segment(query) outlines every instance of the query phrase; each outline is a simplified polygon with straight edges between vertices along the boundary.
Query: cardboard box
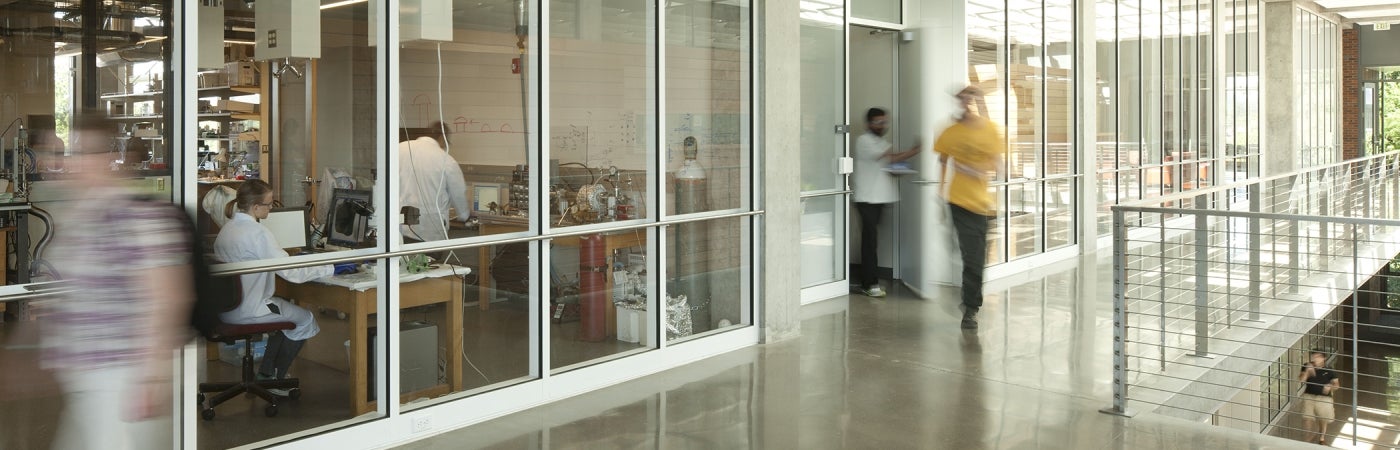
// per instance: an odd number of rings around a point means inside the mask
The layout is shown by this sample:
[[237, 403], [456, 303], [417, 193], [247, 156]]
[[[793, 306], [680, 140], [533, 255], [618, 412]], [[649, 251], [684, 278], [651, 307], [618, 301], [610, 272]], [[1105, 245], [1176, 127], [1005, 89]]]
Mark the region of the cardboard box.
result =
[[219, 99], [214, 106], [218, 111], [239, 112], [255, 112], [256, 108], [256, 104], [224, 99]]
[[253, 62], [243, 61], [235, 61], [226, 64], [225, 71], [230, 86], [254, 86], [258, 85], [258, 76]]
[[200, 87], [205, 88], [219, 87], [228, 86], [228, 77], [226, 73], [222, 72], [206, 72], [198, 75]]

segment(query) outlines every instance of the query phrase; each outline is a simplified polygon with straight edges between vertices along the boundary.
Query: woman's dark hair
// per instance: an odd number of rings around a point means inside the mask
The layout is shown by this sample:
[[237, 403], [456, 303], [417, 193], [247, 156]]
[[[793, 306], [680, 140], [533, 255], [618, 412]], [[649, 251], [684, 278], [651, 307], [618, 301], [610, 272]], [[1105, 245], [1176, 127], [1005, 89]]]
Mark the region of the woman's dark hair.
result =
[[272, 187], [265, 181], [258, 179], [248, 179], [238, 187], [235, 203], [239, 211], [247, 211], [254, 205], [261, 202], [265, 195], [273, 191]]

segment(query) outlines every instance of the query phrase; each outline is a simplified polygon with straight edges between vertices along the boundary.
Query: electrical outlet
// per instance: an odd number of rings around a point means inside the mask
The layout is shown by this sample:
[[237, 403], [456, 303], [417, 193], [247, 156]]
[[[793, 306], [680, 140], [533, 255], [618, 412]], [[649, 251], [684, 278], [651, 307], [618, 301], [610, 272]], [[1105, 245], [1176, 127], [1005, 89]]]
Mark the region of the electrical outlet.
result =
[[425, 415], [417, 416], [412, 419], [412, 433], [419, 433], [431, 430], [432, 426], [431, 416]]

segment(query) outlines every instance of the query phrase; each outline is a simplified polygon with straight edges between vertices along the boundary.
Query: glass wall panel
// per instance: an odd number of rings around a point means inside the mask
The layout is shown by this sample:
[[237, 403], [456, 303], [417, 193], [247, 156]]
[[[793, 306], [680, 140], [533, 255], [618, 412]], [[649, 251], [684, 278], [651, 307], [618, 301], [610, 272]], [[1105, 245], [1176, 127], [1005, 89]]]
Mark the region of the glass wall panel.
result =
[[1182, 116], [1181, 81], [1181, 53], [1182, 43], [1181, 14], [1178, 0], [1162, 0], [1160, 13], [1161, 27], [1159, 65], [1161, 71], [1158, 78], [1163, 94], [1160, 99], [1159, 110], [1156, 120], [1160, 121], [1156, 141], [1162, 155], [1164, 183], [1162, 194], [1176, 192], [1190, 187], [1181, 163], [1186, 157], [1180, 138], [1180, 125]]
[[1244, 67], [1247, 74], [1247, 107], [1244, 119], [1247, 129], [1247, 137], [1244, 159], [1245, 172], [1242, 178], [1257, 177], [1261, 172], [1261, 159], [1262, 121], [1261, 117], [1262, 65], [1262, 49], [1260, 37], [1262, 29], [1262, 0], [1245, 0], [1245, 63]]
[[650, 230], [645, 229], [622, 230], [551, 239], [545, 247], [550, 253], [551, 300], [550, 313], [550, 368], [557, 372], [578, 367], [584, 362], [593, 362], [619, 354], [655, 347], [655, 304], [653, 280], [648, 263]]
[[[1070, 0], [1046, 0], [1044, 20], [1046, 61], [1045, 84], [1045, 139], [1044, 175], [1049, 176], [1077, 173], [1077, 160], [1074, 150], [1075, 122], [1074, 81], [1074, 2]], [[1090, 103], [1084, 105], [1089, 108]]]
[[[666, 320], [663, 328], [668, 341], [682, 340], [710, 331], [751, 324], [749, 276], [750, 256], [746, 250], [751, 218], [730, 218], [676, 225], [667, 228], [667, 240], [676, 242], [675, 251], [669, 252], [666, 262], [667, 274], [680, 274], [667, 277], [664, 313]], [[699, 239], [687, 237], [704, 236]]]
[[1075, 242], [1074, 230], [1075, 216], [1074, 198], [1077, 194], [1075, 178], [1060, 178], [1046, 181], [1045, 210], [1044, 216], [1046, 231], [1046, 251], [1069, 245]]
[[[400, 123], [395, 127], [399, 167], [395, 190], [403, 208], [409, 212], [400, 228], [407, 243], [522, 231], [529, 208], [530, 183], [527, 150], [536, 122], [530, 118], [530, 79], [537, 74], [525, 51], [531, 31], [528, 26], [517, 26], [520, 12], [530, 16], [531, 10], [516, 12], [516, 0], [488, 0], [479, 2], [436, 3], [431, 9], [420, 10], [404, 6], [400, 13]], [[445, 23], [422, 23], [426, 16], [451, 16]], [[500, 228], [482, 225], [489, 222], [503, 224]]]
[[[1006, 2], [995, 0], [973, 0], [967, 2], [968, 60], [968, 81], [983, 92], [983, 99], [971, 107], [978, 113], [1003, 126], [1003, 131], [1010, 141], [1012, 131], [1009, 111], [1012, 109], [1018, 92], [1008, 86], [1008, 59], [1010, 55], [1007, 38], [1008, 8]], [[990, 221], [988, 235], [988, 265], [1006, 262], [1005, 230], [1007, 209], [1006, 186], [993, 183], [993, 197], [997, 203], [997, 219]], [[996, 181], [1003, 181], [1007, 171], [1001, 170]]]
[[851, 6], [851, 14], [853, 18], [865, 19], [897, 24], [902, 22], [902, 6], [904, 2], [901, 0], [855, 0], [850, 2]]
[[1043, 224], [1044, 213], [1041, 207], [1042, 183], [1038, 181], [1011, 183], [1006, 186], [1008, 195], [1008, 206], [1006, 210], [1007, 226], [1008, 261], [1036, 253], [1040, 250], [1044, 233]]
[[[1077, 243], [1076, 195], [1066, 196], [1046, 188], [1076, 183], [1071, 177], [1079, 173], [1079, 157], [1095, 158], [1095, 172], [1089, 179], [1096, 183], [1101, 205], [1111, 205], [1132, 191], [1119, 183], [1118, 169], [1140, 164], [1136, 143], [1124, 143], [1124, 135], [1136, 139], [1137, 121], [1127, 126], [1122, 110], [1124, 102], [1136, 103], [1142, 89], [1137, 67], [1123, 67], [1141, 63], [1135, 52], [1141, 12], [1137, 6], [1106, 0], [1094, 4], [1097, 17], [1092, 26], [1098, 26], [1097, 65], [1092, 68], [1096, 86], [1083, 105], [1088, 111], [1079, 111], [1076, 103], [1074, 2], [1065, 0], [968, 3], [969, 57], [969, 79], [985, 91], [986, 103], [973, 106], [1005, 127], [1008, 149], [1004, 176], [993, 188], [997, 196], [999, 217], [992, 224], [989, 263], [994, 264], [1041, 253], [1051, 245], [1057, 247]], [[1078, 149], [1074, 138], [1077, 134], [1075, 117], [1082, 113], [1099, 114], [1096, 149]], [[1107, 231], [1107, 206], [1095, 226]], [[1123, 36], [1133, 36], [1130, 50]], [[1051, 213], [1057, 223], [1049, 224]]]
[[845, 239], [847, 218], [846, 196], [842, 195], [833, 195], [802, 199], [801, 249], [802, 273], [802, 287], [809, 287], [846, 278], [847, 274]]
[[[800, 138], [802, 189], [803, 194], [844, 190], [847, 185], [847, 176], [838, 172], [838, 161], [847, 154], [845, 134], [835, 133], [834, 126], [846, 122], [846, 33], [844, 0], [825, 0], [816, 2], [803, 2], [800, 7], [801, 57], [801, 134]], [[846, 280], [848, 259], [846, 222], [848, 194], [835, 195], [804, 199], [801, 232], [801, 274], [803, 288]]]
[[[375, 119], [386, 106], [377, 101], [379, 52], [370, 44], [372, 18], [368, 2], [321, 8], [315, 4], [276, 2], [224, 2], [223, 70], [201, 74], [199, 132], [209, 155], [200, 185], [201, 218], [215, 231], [213, 254], [225, 263], [280, 263], [285, 257], [306, 258], [323, 251], [381, 248], [385, 214], [378, 214], [389, 191], [378, 183], [381, 149]], [[205, 413], [197, 431], [201, 448], [226, 448], [363, 417], [373, 412], [373, 381], [385, 371], [370, 358], [379, 278], [373, 268], [384, 261], [368, 258], [363, 264], [317, 265], [241, 276], [245, 306], [224, 320], [262, 322], [287, 319], [297, 324], [293, 329], [269, 333], [254, 346], [261, 377], [299, 378], [303, 393], [272, 408], [262, 398], [237, 396]], [[209, 344], [203, 381], [235, 381], [240, 375], [239, 345]], [[274, 412], [285, 426], [247, 428], [246, 422]], [[310, 34], [291, 34], [274, 41], [272, 28], [296, 26]], [[271, 245], [259, 240], [262, 232], [277, 240]], [[205, 394], [210, 402], [219, 397], [211, 391]]]
[[[254, 335], [251, 345], [254, 369], [259, 375], [296, 379], [300, 385], [295, 399], [283, 399], [270, 411], [268, 402], [255, 396], [236, 395], [208, 410], [223, 390], [218, 384], [241, 380], [244, 342], [230, 343], [208, 342], [199, 378], [202, 394], [204, 419], [197, 422], [198, 447], [202, 449], [229, 448], [275, 438], [291, 433], [342, 422], [365, 415], [374, 416], [374, 380], [384, 372], [374, 367], [372, 351], [377, 278], [373, 267], [386, 260], [376, 260], [354, 269], [362, 273], [325, 277], [335, 268], [323, 266], [241, 275], [241, 281], [245, 294], [244, 303], [252, 301], [250, 287], [273, 284], [274, 300], [257, 299], [279, 308], [270, 318], [299, 322], [297, 328]], [[357, 276], [362, 279], [363, 291], [355, 291], [352, 287], [332, 283], [349, 282]], [[277, 415], [276, 426], [247, 426], [251, 422], [264, 422], [273, 414]], [[285, 388], [280, 392], [289, 396], [293, 391]]]
[[1118, 29], [1118, 6], [1115, 0], [1098, 0], [1095, 4], [1095, 27], [1098, 32], [1094, 47], [1096, 65], [1094, 69], [1095, 91], [1091, 93], [1096, 121], [1094, 159], [1094, 177], [1087, 179], [1095, 185], [1097, 209], [1095, 228], [1098, 235], [1110, 232], [1111, 219], [1110, 208], [1118, 199], [1118, 186], [1114, 171], [1118, 168], [1119, 153], [1126, 149], [1120, 145], [1119, 109], [1123, 99], [1119, 76], [1123, 69], [1119, 66], [1121, 59], [1116, 47], [1121, 35]]
[[1119, 39], [1116, 43], [1118, 58], [1118, 71], [1117, 82], [1120, 93], [1114, 98], [1118, 102], [1117, 113], [1118, 135], [1117, 141], [1119, 148], [1116, 158], [1116, 167], [1119, 172], [1115, 199], [1119, 202], [1142, 198], [1144, 180], [1139, 175], [1143, 160], [1143, 127], [1142, 104], [1144, 87], [1143, 30], [1143, 9], [1117, 1], [1118, 5], [1117, 27]]
[[[531, 374], [532, 324], [531, 289], [535, 284], [531, 275], [531, 243], [518, 243], [420, 253], [399, 259], [400, 281], [398, 287], [400, 310], [400, 400], [408, 404], [417, 404], [423, 400], [458, 392], [493, 388], [529, 379]], [[557, 314], [562, 321], [566, 315], [577, 319], [576, 304], [559, 308]], [[558, 296], [549, 295], [550, 302], [541, 304], [536, 308], [556, 307]]]
[[[173, 271], [168, 255], [156, 254], [164, 240], [148, 235], [135, 235], [124, 226], [145, 219], [131, 213], [109, 221], [107, 203], [139, 194], [170, 201], [175, 158], [172, 71], [173, 1], [110, 4], [93, 0], [54, 2], [0, 2], [0, 144], [6, 164], [0, 178], [1, 215], [0, 286], [64, 279], [108, 288], [104, 290], [82, 289], [62, 295], [0, 300], [0, 432], [0, 448], [166, 447], [177, 429], [165, 426], [125, 442], [103, 434], [100, 442], [81, 441], [95, 427], [85, 422], [92, 413], [73, 406], [81, 400], [113, 399], [112, 412], [148, 405], [155, 424], [177, 422], [179, 409], [171, 397], [170, 373], [176, 369], [160, 330], [147, 330], [161, 301], [154, 295], [172, 288], [148, 289], [141, 280]], [[128, 385], [150, 386], [150, 404], [135, 405]], [[31, 296], [34, 291], [9, 287], [9, 291]]]
[[1007, 156], [1008, 175], [1011, 180], [1043, 177], [1043, 162], [1046, 109], [1046, 89], [1044, 83], [1047, 65], [1042, 26], [1045, 16], [1042, 2], [1026, 0], [1013, 0], [1008, 3], [1009, 50], [1010, 56], [1007, 79], [1008, 111], [1009, 115], [1004, 123], [1009, 149]]
[[1208, 2], [1196, 3], [1196, 68], [1194, 77], [1195, 93], [1185, 93], [1195, 99], [1194, 122], [1192, 126], [1194, 143], [1192, 148], [1208, 161], [1201, 163], [1208, 173], [1200, 179], [1198, 184], [1203, 187], [1217, 184], [1222, 160], [1222, 154], [1215, 145], [1217, 132], [1216, 119], [1216, 107], [1220, 94], [1216, 85], [1216, 48], [1212, 4]]
[[801, 74], [801, 154], [802, 192], [845, 189], [845, 176], [838, 174], [838, 158], [846, 154], [844, 135], [835, 133], [834, 126], [845, 122], [845, 95], [834, 95], [845, 91], [845, 49], [844, 8], [841, 1], [827, 0], [825, 2], [804, 2], [800, 20], [802, 69]]
[[[1118, 0], [1110, 3], [1116, 10], [1116, 50], [1117, 88], [1115, 117], [1117, 152], [1111, 159], [1116, 176], [1100, 176], [1100, 183], [1116, 183], [1114, 189], [1100, 188], [1110, 203], [1152, 198], [1160, 195], [1248, 179], [1259, 174], [1259, 81], [1258, 0], [1223, 0], [1202, 2], [1170, 0]], [[1099, 232], [1108, 232], [1108, 208], [1100, 207]], [[1100, 130], [1100, 156], [1105, 154], [1103, 134]], [[1107, 161], [1099, 161], [1101, 175], [1106, 172]], [[1102, 112], [1098, 120], [1100, 129], [1104, 129], [1105, 116]], [[1105, 55], [1099, 54], [1101, 71]], [[1100, 15], [1110, 8], [1100, 7]]]
[[751, 9], [749, 1], [701, 0], [667, 7], [665, 13], [666, 35], [665, 128], [660, 142], [667, 174], [665, 185], [667, 214], [681, 214], [739, 208], [748, 204], [750, 164], [750, 73]]
[[[489, 0], [400, 7], [400, 121], [395, 138], [399, 167], [395, 192], [405, 212], [400, 228], [405, 244], [528, 232], [533, 173], [559, 180], [555, 165], [536, 171], [527, 163], [531, 139], [538, 135], [531, 81], [540, 76], [530, 54], [531, 18], [539, 13], [514, 0]], [[516, 243], [427, 251], [399, 258], [400, 352], [400, 401], [413, 405], [431, 398], [523, 381], [531, 377], [532, 313], [540, 313], [554, 302], [530, 303], [537, 280], [532, 278], [532, 243]], [[623, 107], [646, 100], [645, 48], [626, 39], [630, 32], [645, 43], [646, 10], [619, 12], [617, 27], [601, 28], [602, 7], [587, 9], [565, 2], [554, 2], [551, 10], [555, 50], [567, 56], [550, 60], [578, 75], [574, 84], [553, 86], [581, 97], [583, 87], [610, 95], [587, 98], [599, 114], [579, 113], [578, 102], [556, 105], [554, 121], [572, 124], [578, 116], [608, 121], [606, 134], [601, 124], [581, 123], [577, 148], [553, 142], [551, 148], [572, 163], [575, 149], [585, 155], [589, 136], [625, 152], [622, 141], [639, 148], [645, 143], [626, 135], [646, 128], [620, 125], [613, 120], [635, 112], [641, 121], [646, 118], [644, 106], [638, 112]], [[623, 98], [620, 87], [595, 81], [605, 77], [594, 67], [579, 66], [574, 55], [591, 57], [616, 70], [605, 78], [619, 84], [641, 84], [641, 97]], [[619, 161], [603, 165], [603, 170], [614, 164], [626, 168], [614, 185], [645, 175], [645, 157], [638, 161]], [[614, 43], [617, 54], [596, 54], [597, 44], [577, 37], [584, 34]], [[596, 180], [581, 169], [579, 178], [564, 178], [559, 185], [591, 186]], [[433, 16], [451, 19], [431, 22]]]
[[1301, 168], [1327, 164], [1340, 160], [1341, 156], [1335, 131], [1339, 120], [1335, 103], [1337, 90], [1335, 78], [1340, 66], [1336, 45], [1339, 34], [1338, 25], [1299, 7], [1295, 14], [1294, 45], [1294, 70], [1299, 74], [1294, 84], [1295, 98], [1295, 130], [1299, 143], [1297, 159]]
[[1003, 1], [993, 0], [972, 0], [967, 3], [968, 61], [969, 81], [983, 91], [984, 97], [980, 104], [973, 105], [980, 114], [999, 124], [1006, 124], [1008, 96], [1004, 87], [1007, 52], [1005, 34], [1005, 24], [1007, 11]]
[[[293, 255], [299, 251], [328, 251], [375, 247], [381, 230], [374, 217], [377, 157], [374, 119], [380, 107], [375, 100], [376, 55], [369, 43], [368, 4], [350, 4], [322, 10], [315, 7], [268, 4], [258, 8], [247, 2], [225, 2], [224, 17], [227, 30], [222, 44], [225, 63], [215, 71], [201, 73], [199, 80], [200, 220], [212, 232], [218, 232], [239, 210], [231, 204], [243, 179], [263, 179], [274, 189], [273, 208], [303, 208], [309, 225], [286, 223], [290, 227], [310, 228], [310, 235], [282, 243]], [[293, 13], [318, 15], [316, 38], [295, 39], [270, 50], [263, 34], [240, 30], [277, 26], [271, 18]]]
[[548, 221], [553, 227], [654, 217], [653, 209], [645, 195], [649, 182], [655, 124], [655, 96], [654, 27], [649, 25], [654, 17], [652, 2], [633, 0], [603, 2], [571, 0], [551, 3], [551, 25], [562, 25], [551, 29], [549, 64], [551, 69], [550, 140], [551, 162], [548, 174], [552, 187]]

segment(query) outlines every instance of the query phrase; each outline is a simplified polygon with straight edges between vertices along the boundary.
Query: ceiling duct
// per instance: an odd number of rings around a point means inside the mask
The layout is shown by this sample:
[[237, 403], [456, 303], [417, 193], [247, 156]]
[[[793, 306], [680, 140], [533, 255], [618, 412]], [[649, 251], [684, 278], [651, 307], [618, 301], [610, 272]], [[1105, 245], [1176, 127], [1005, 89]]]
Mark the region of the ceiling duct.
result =
[[[0, 35], [7, 39], [15, 39], [21, 40], [30, 39], [49, 42], [78, 44], [82, 43], [83, 33], [82, 28], [74, 27], [66, 27], [46, 26], [44, 27], [18, 28], [0, 28]], [[95, 34], [98, 46], [105, 48], [110, 48], [135, 45], [146, 37], [140, 33], [128, 31], [98, 30]]]

